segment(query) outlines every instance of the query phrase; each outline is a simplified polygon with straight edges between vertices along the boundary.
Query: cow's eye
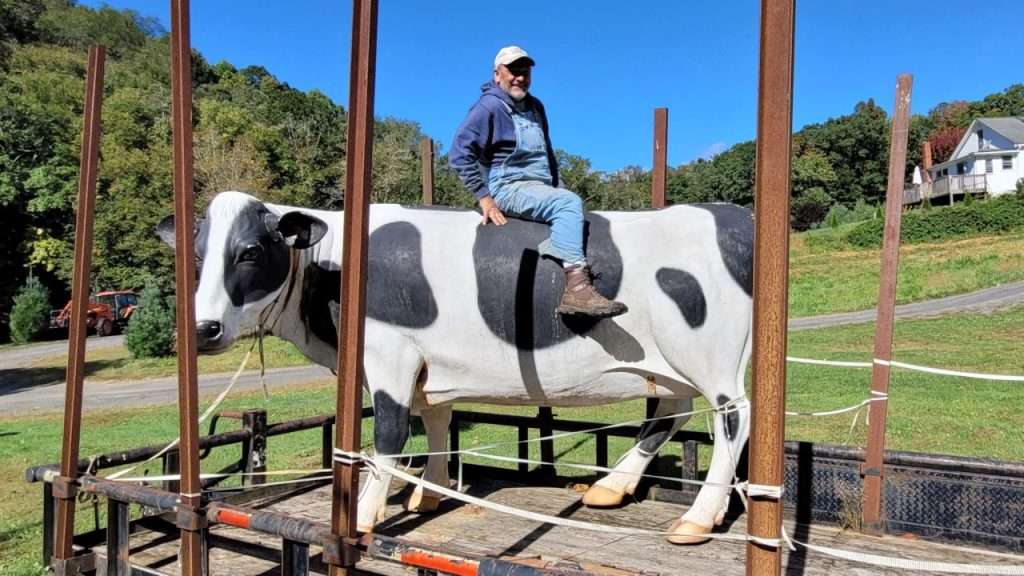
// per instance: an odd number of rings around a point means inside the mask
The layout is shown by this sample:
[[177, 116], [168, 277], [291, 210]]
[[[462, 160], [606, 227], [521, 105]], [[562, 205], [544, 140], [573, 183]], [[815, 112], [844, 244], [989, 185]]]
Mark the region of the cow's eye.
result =
[[253, 245], [246, 248], [241, 252], [238, 258], [238, 262], [254, 262], [258, 260], [262, 253], [262, 248], [257, 245]]

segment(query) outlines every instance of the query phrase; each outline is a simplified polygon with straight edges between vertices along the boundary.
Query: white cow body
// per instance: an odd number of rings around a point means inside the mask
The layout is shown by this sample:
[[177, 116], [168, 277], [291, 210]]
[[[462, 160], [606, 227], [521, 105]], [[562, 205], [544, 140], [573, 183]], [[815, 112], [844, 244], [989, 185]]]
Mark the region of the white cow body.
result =
[[[735, 461], [747, 438], [749, 422], [743, 383], [751, 345], [751, 297], [729, 269], [715, 215], [706, 207], [675, 206], [657, 211], [595, 213], [607, 222], [608, 235], [621, 256], [621, 280], [614, 298], [629, 305], [627, 314], [597, 322], [589, 331], [543, 346], [526, 346], [499, 336], [484, 318], [486, 303], [477, 282], [480, 267], [506, 265], [501, 256], [483, 260], [474, 254], [480, 217], [476, 212], [374, 205], [370, 213], [370, 230], [417, 230], [420, 250], [400, 250], [386, 257], [398, 263], [418, 258], [437, 311], [417, 323], [367, 317], [364, 364], [368, 389], [376, 404], [378, 453], [398, 453], [405, 439], [401, 414], [393, 425], [381, 411], [393, 406], [423, 416], [431, 451], [444, 451], [445, 431], [453, 402], [478, 402], [511, 405], [586, 406], [644, 397], [660, 397], [659, 415], [689, 410], [691, 398], [702, 394], [714, 407], [729, 403], [738, 407], [728, 418], [716, 417], [715, 449], [707, 481], [728, 484], [734, 479]], [[256, 329], [262, 316], [265, 329], [292, 342], [313, 361], [334, 369], [337, 356], [335, 345], [311, 333], [310, 322], [301, 315], [311, 280], [304, 277], [311, 263], [331, 272], [341, 269], [342, 213], [262, 204], [277, 220], [298, 212], [326, 223], [324, 239], [303, 250], [292, 250], [288, 282], [240, 305], [229, 298], [232, 257], [215, 257], [239, 232], [226, 226], [258, 200], [239, 193], [222, 193], [211, 203], [200, 284], [196, 300], [197, 324], [216, 321], [223, 331], [209, 349], [223, 350], [235, 339]], [[678, 418], [671, 426], [663, 426], [647, 450], [638, 445], [584, 498], [587, 504], [616, 504], [636, 487], [638, 475], [663, 443], [684, 421]], [[721, 519], [728, 501], [728, 489], [707, 486], [676, 528], [679, 542], [697, 541]], [[703, 296], [700, 323], [685, 318], [679, 294], [673, 300], [662, 276], [668, 268]], [[383, 512], [389, 478], [372, 479], [360, 502], [359, 525], [369, 530]], [[432, 456], [424, 476], [429, 480], [448, 485], [446, 459]], [[436, 497], [417, 489], [410, 507], [426, 510], [436, 505]], [[553, 330], [559, 320], [552, 307], [550, 324], [536, 322], [529, 330]], [[389, 296], [392, 308], [415, 308], [400, 294]], [[369, 282], [367, 299], [387, 284]], [[523, 286], [497, 287], [512, 294]], [[513, 313], [499, 306], [489, 314]], [[372, 251], [369, 260], [385, 257]], [[549, 288], [560, 294], [561, 284]]]

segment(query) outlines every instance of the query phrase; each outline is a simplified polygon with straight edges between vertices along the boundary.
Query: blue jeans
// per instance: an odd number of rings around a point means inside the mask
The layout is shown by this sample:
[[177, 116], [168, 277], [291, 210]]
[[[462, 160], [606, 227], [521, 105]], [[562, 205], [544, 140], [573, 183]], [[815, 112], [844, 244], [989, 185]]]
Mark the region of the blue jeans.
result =
[[562, 260], [565, 265], [585, 262], [585, 255], [583, 249], [583, 204], [579, 196], [568, 190], [533, 181], [517, 181], [500, 186], [497, 190], [492, 189], [492, 197], [503, 213], [516, 217], [551, 224], [551, 237], [539, 246], [541, 254], [549, 255]]

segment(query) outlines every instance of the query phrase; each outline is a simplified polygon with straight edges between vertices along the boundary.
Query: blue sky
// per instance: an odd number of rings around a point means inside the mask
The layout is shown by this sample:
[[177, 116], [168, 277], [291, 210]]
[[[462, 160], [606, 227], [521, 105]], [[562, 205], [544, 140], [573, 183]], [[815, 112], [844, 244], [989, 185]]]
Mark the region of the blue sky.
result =
[[[375, 116], [414, 120], [447, 151], [454, 132], [484, 81], [489, 80], [494, 54], [505, 44], [521, 44], [536, 60], [532, 92], [546, 102], [554, 146], [590, 159], [595, 169], [609, 171], [632, 165], [651, 167], [653, 107], [669, 107], [669, 164], [676, 165], [719, 152], [738, 142], [753, 139], [756, 128], [759, 1], [751, 0], [641, 2], [521, 0], [514, 2], [384, 0], [379, 3], [377, 74]], [[912, 112], [923, 113], [942, 101], [980, 98], [1024, 80], [1020, 56], [1024, 40], [1024, 1], [996, 0], [974, 3], [946, 0], [802, 0], [797, 7], [794, 101], [794, 129], [851, 112], [856, 102], [872, 98], [887, 110], [892, 109], [896, 76], [904, 71], [914, 75]], [[239, 67], [258, 63], [298, 90], [318, 89], [347, 108], [351, 3], [323, 0], [278, 1], [192, 0], [192, 43], [211, 62], [226, 60]], [[152, 0], [86, 0], [81, 4], [131, 9], [159, 19], [169, 30], [169, 2]]]

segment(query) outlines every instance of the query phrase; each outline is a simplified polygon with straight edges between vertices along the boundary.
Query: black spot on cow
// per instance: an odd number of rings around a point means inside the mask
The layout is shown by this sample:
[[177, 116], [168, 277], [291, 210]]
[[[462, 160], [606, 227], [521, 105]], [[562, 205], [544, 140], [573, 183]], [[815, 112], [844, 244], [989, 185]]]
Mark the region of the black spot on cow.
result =
[[303, 322], [318, 339], [337, 348], [337, 319], [336, 314], [332, 314], [331, 302], [338, 303], [340, 296], [340, 271], [334, 270], [327, 270], [315, 264], [310, 264], [305, 270], [303, 275], [302, 298], [300, 304], [300, 316]]
[[409, 435], [409, 407], [396, 401], [384, 391], [378, 390], [373, 394], [374, 426], [374, 445], [376, 453], [389, 455], [401, 453]]
[[438, 307], [431, 288], [423, 271], [421, 236], [419, 230], [410, 222], [394, 222], [379, 227], [370, 235], [369, 242], [367, 292], [367, 316], [386, 323], [411, 328], [423, 328], [432, 324], [438, 317]]
[[[438, 317], [438, 307], [431, 288], [423, 271], [421, 237], [416, 227], [407, 222], [397, 222], [380, 226], [370, 235], [368, 247], [367, 291], [366, 316], [393, 325], [412, 328], [422, 328], [431, 325]], [[336, 313], [332, 314], [330, 302], [338, 303], [340, 295], [340, 272], [327, 270], [313, 263], [305, 268], [300, 314], [304, 322], [319, 339], [337, 346]]]
[[[282, 286], [287, 277], [290, 263], [288, 247], [277, 233], [267, 228], [265, 217], [271, 213], [261, 203], [251, 203], [245, 207], [233, 221], [224, 246], [223, 256], [225, 274], [223, 280], [225, 289], [233, 305], [239, 307], [246, 303], [258, 301]], [[205, 254], [206, 228], [201, 226], [198, 244]]]
[[754, 224], [751, 211], [737, 205], [722, 203], [711, 203], [707, 204], [697, 204], [693, 206], [710, 211], [714, 218], [716, 227], [716, 237], [723, 261], [730, 275], [747, 294], [752, 296], [753, 279]]
[[[671, 418], [662, 418], [657, 420], [649, 420], [644, 423], [638, 436], [639, 444], [638, 448], [644, 453], [651, 454], [658, 452], [662, 445], [669, 440], [669, 434], [671, 433], [675, 420]], [[655, 400], [654, 404], [655, 414], [660, 400]]]
[[702, 289], [697, 279], [692, 275], [685, 271], [673, 268], [660, 268], [656, 274], [656, 279], [661, 289], [676, 303], [688, 325], [692, 328], [697, 328], [703, 325], [706, 319], [707, 311], [707, 303]]
[[[505, 226], [478, 226], [473, 249], [473, 255], [478, 291], [478, 308], [486, 324], [495, 335], [522, 350], [534, 350], [546, 348], [576, 336], [589, 334], [602, 320], [575, 316], [561, 316], [556, 311], [564, 286], [564, 273], [561, 263], [554, 259], [541, 257], [538, 246], [550, 236], [550, 227], [545, 224], [510, 218]], [[620, 252], [612, 241], [607, 220], [594, 214], [587, 214], [584, 234], [587, 259], [596, 276], [594, 280], [595, 289], [607, 298], [615, 299], [622, 281], [622, 261]]]
[[[731, 440], [735, 438], [736, 434], [739, 429], [739, 413], [733, 410], [726, 413], [723, 425], [724, 423], [726, 437]], [[730, 402], [730, 399], [724, 393], [717, 396], [716, 400], [718, 407], [722, 407]]]

